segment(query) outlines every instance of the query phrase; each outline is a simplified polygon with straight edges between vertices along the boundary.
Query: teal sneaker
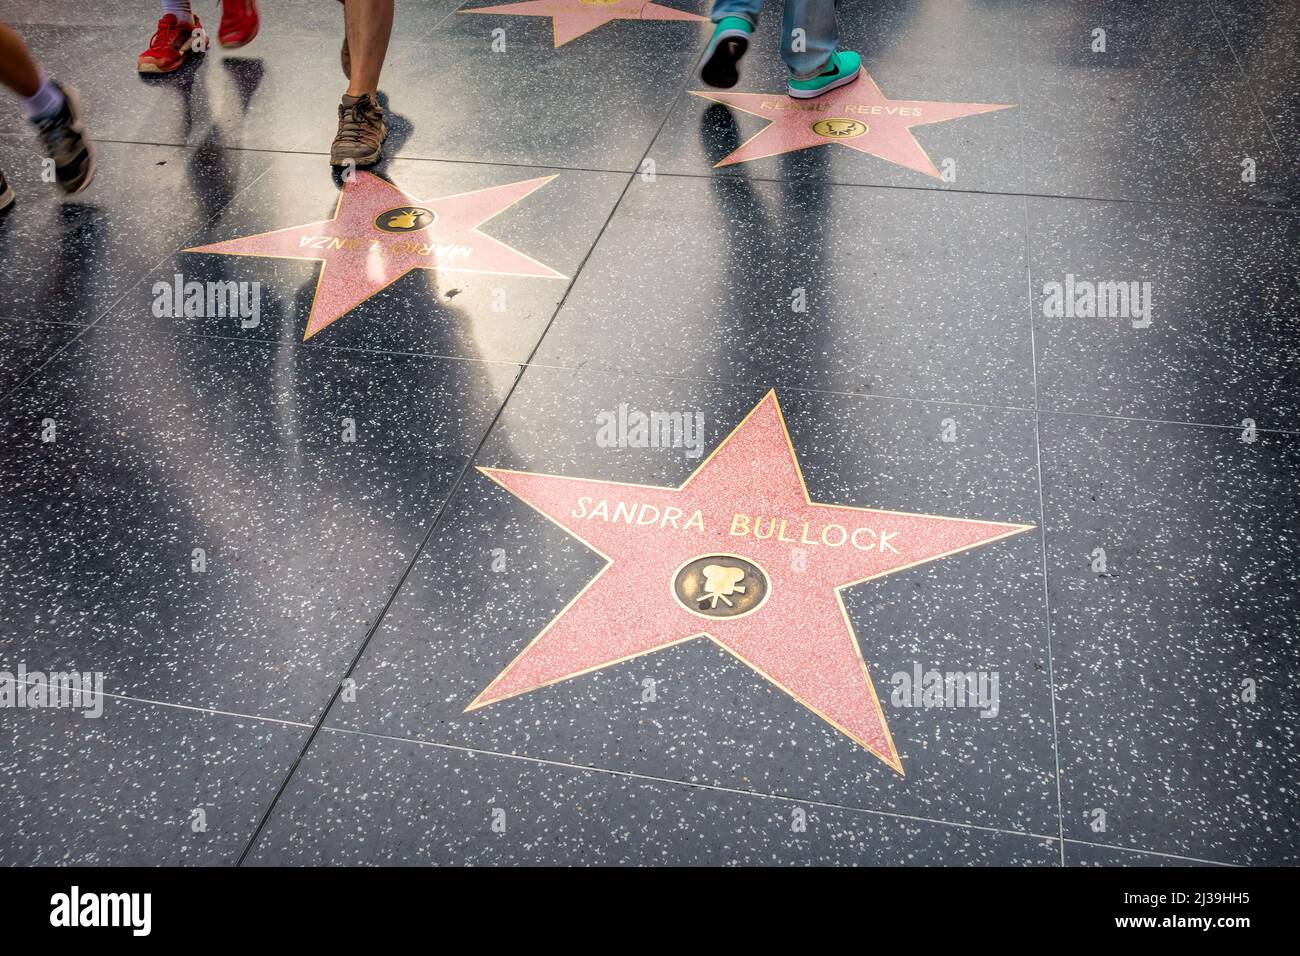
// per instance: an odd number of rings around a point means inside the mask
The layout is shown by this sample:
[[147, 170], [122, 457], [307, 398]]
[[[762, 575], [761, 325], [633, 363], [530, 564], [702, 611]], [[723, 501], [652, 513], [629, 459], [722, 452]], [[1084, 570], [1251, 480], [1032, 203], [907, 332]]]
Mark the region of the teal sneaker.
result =
[[701, 77], [706, 84], [719, 88], [733, 88], [738, 80], [738, 63], [746, 51], [754, 28], [750, 22], [742, 17], [728, 16], [719, 21], [704, 55]]
[[809, 79], [790, 79], [787, 92], [791, 97], [803, 99], [814, 98], [836, 88], [852, 83], [859, 78], [861, 66], [861, 58], [855, 51], [834, 51], [829, 61], [821, 73]]

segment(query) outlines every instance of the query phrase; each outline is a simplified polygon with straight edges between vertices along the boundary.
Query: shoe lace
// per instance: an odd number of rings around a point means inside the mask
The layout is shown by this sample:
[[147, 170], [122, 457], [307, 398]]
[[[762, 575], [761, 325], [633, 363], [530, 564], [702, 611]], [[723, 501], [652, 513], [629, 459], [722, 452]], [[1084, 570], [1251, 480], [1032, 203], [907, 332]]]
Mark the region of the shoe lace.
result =
[[373, 111], [369, 97], [361, 97], [353, 105], [339, 104], [339, 118], [340, 122], [338, 136], [339, 140], [347, 140], [358, 142], [362, 141], [370, 126], [368, 120]]
[[169, 15], [160, 20], [156, 31], [152, 38], [147, 52], [154, 53], [169, 51], [180, 32], [180, 26], [174, 15]]

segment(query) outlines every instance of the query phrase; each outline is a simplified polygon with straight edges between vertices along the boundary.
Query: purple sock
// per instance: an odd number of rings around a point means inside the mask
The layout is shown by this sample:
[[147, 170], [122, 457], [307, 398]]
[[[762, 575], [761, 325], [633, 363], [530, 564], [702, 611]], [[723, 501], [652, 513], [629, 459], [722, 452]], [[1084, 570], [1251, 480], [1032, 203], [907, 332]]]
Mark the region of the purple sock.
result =
[[34, 120], [52, 115], [60, 110], [64, 104], [64, 95], [50, 79], [42, 72], [41, 77], [41, 86], [33, 97], [21, 99], [21, 108], [27, 117]]

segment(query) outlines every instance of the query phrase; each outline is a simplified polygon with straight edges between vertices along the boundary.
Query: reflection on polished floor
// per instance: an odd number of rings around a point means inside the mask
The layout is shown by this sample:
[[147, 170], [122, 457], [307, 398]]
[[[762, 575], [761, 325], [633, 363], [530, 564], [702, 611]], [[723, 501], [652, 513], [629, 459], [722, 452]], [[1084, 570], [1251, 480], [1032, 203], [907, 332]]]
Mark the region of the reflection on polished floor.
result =
[[[80, 88], [100, 156], [97, 182], [73, 199], [55, 196], [19, 120], [0, 130], [0, 164], [19, 196], [0, 222], [0, 862], [11, 864], [457, 863], [1182, 865], [1300, 864], [1300, 8], [1285, 0], [841, 0], [841, 45], [862, 53], [865, 76], [818, 101], [787, 98], [775, 9], [761, 22], [734, 91], [709, 90], [695, 68], [710, 32], [704, 0], [514, 8], [484, 0], [401, 0], [382, 84], [391, 133], [379, 166], [340, 178], [326, 163], [340, 91], [338, 8], [312, 0], [264, 2], [262, 33], [247, 48], [209, 51], [169, 76], [137, 76], [133, 62], [158, 14], [152, 0], [14, 0], [4, 11], [49, 72]], [[103, 690], [55, 707], [65, 673]]]

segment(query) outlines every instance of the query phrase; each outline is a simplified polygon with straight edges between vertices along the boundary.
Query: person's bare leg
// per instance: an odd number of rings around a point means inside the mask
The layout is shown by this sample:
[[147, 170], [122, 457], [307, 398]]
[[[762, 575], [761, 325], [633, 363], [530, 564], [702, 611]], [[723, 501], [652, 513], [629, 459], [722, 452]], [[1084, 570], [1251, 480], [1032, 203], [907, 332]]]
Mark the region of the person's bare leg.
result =
[[[344, 36], [341, 48], [341, 66], [345, 77], [351, 79], [351, 71], [350, 54], [346, 32], [346, 19]], [[337, 0], [342, 8], [346, 0]]]
[[7, 25], [0, 23], [0, 82], [19, 96], [25, 99], [35, 96], [41, 87], [42, 81], [40, 71], [21, 37]]
[[[64, 192], [75, 193], [85, 188], [93, 178], [95, 169], [94, 148], [86, 137], [79, 98], [74, 89], [60, 85], [44, 75], [34, 60], [21, 36], [6, 24], [0, 22], [0, 85], [6, 86], [19, 97], [22, 110], [37, 133], [48, 158], [54, 161], [55, 181]], [[12, 202], [12, 193], [0, 174], [0, 209]]]
[[394, 0], [345, 0], [345, 28], [350, 58], [351, 75], [347, 93], [351, 96], [376, 93], [391, 33], [394, 11]]
[[387, 132], [383, 119], [384, 112], [377, 99], [377, 91], [393, 22], [394, 0], [344, 0], [345, 40], [343, 55], [345, 73], [349, 76], [348, 90], [340, 102], [338, 132], [331, 147], [330, 160], [335, 167], [372, 165], [380, 160]]

